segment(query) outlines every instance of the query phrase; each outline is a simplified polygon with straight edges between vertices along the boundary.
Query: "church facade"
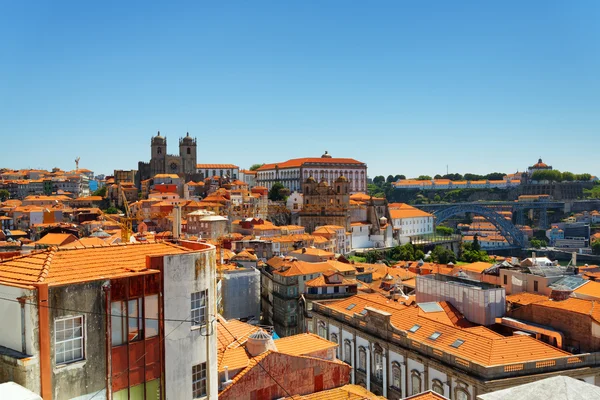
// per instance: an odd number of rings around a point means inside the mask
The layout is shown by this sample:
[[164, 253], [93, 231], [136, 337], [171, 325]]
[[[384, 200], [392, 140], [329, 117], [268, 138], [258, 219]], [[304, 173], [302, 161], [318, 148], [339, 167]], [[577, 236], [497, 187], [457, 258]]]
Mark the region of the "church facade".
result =
[[197, 143], [196, 139], [189, 136], [188, 132], [185, 137], [179, 139], [179, 154], [175, 155], [167, 153], [167, 137], [161, 136], [160, 131], [151, 140], [151, 158], [149, 162], [139, 162], [136, 182], [138, 185], [142, 181], [150, 179], [159, 174], [175, 174], [188, 180], [192, 178], [196, 174], [197, 156]]

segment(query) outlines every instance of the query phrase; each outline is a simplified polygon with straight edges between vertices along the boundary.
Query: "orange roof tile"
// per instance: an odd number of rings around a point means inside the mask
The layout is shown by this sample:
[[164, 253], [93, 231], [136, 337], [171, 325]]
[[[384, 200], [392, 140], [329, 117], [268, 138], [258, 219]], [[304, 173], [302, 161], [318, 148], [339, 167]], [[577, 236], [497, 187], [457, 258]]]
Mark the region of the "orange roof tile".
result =
[[333, 389], [327, 390], [305, 395], [295, 395], [292, 397], [285, 398], [284, 400], [384, 400], [384, 397], [375, 395], [359, 385], [353, 385], [349, 384], [344, 386]]
[[594, 298], [600, 300], [600, 282], [593, 281], [589, 281], [584, 284], [573, 291], [573, 296], [576, 297], [584, 296], [586, 298]]
[[136, 273], [149, 271], [146, 266], [146, 256], [153, 255], [182, 254], [190, 251], [175, 245], [162, 242], [160, 243], [134, 244], [122, 244], [105, 247], [101, 247], [78, 249], [51, 248], [47, 250], [32, 253], [0, 262], [0, 282], [5, 282], [23, 285], [29, 285], [43, 282], [54, 285], [103, 279], [111, 279]]
[[405, 400], [447, 400], [447, 398], [431, 390], [424, 392], [408, 397], [405, 398]]
[[506, 296], [506, 302], [524, 305], [535, 303], [548, 300], [548, 296], [540, 294], [525, 292], [513, 294]]
[[199, 169], [238, 169], [239, 167], [235, 165], [231, 164], [197, 164], [196, 168]]
[[[361, 294], [341, 300], [331, 302], [321, 305], [344, 314], [352, 316], [368, 307], [378, 309], [391, 314], [391, 322], [393, 326], [406, 332], [409, 339], [470, 361], [480, 365], [489, 366], [523, 362], [567, 356], [571, 354], [561, 350], [528, 336], [517, 336], [503, 337], [484, 327], [463, 328], [435, 320], [419, 314], [421, 309], [417, 306], [405, 306], [387, 299], [380, 295], [370, 295]], [[458, 348], [451, 346], [458, 338], [464, 341]], [[440, 334], [434, 341], [430, 337], [435, 331]], [[409, 330], [416, 325], [420, 326], [414, 333]], [[346, 309], [352, 304], [351, 310]]]
[[278, 352], [293, 355], [310, 355], [313, 353], [328, 349], [337, 347], [337, 344], [312, 333], [305, 333], [286, 337], [275, 340], [274, 342]]
[[389, 205], [390, 218], [395, 219], [414, 218], [421, 217], [432, 217], [432, 214], [426, 212], [411, 206], [405, 204], [399, 203], [393, 203]]
[[260, 167], [257, 171], [265, 171], [273, 169], [277, 166], [280, 169], [301, 167], [305, 164], [345, 164], [364, 165], [364, 163], [350, 158], [327, 158], [315, 157], [313, 158], [303, 158], [293, 159], [283, 162], [278, 163], [266, 164]]

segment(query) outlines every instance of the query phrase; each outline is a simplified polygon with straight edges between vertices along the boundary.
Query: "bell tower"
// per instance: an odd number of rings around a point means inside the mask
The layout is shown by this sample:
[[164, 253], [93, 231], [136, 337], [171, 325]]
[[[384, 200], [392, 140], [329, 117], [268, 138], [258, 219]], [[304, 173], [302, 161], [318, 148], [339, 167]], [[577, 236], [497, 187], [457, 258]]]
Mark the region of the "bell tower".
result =
[[179, 154], [182, 161], [182, 167], [183, 173], [188, 174], [192, 174], [196, 173], [197, 157], [197, 147], [196, 138], [191, 138], [188, 131], [184, 138], [180, 138], [179, 143]]
[[151, 139], [151, 155], [150, 166], [151, 176], [159, 174], [165, 173], [165, 163], [167, 151], [167, 142], [166, 137], [161, 136], [160, 131], [158, 131], [157, 135]]

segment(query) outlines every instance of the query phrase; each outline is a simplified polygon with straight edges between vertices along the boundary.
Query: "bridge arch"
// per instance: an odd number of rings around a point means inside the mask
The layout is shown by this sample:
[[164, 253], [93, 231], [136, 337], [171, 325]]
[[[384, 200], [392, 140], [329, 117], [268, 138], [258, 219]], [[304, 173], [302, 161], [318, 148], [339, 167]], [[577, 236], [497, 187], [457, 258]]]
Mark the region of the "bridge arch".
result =
[[512, 222], [505, 219], [506, 218], [491, 209], [480, 205], [465, 204], [461, 205], [452, 206], [435, 211], [433, 214], [436, 219], [436, 224], [443, 222], [450, 217], [458, 214], [471, 213], [482, 216], [496, 227], [511, 245], [520, 247], [524, 247], [525, 244], [524, 235]]

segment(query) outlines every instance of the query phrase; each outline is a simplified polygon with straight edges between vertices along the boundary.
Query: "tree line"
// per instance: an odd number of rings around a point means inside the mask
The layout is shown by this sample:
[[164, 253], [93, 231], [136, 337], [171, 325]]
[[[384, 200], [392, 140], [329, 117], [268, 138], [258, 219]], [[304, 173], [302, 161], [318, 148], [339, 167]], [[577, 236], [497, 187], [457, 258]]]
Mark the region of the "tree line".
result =
[[543, 181], [560, 182], [567, 181], [565, 182], [576, 181], [590, 181], [592, 176], [588, 173], [576, 174], [566, 171], [562, 172], [558, 170], [539, 170], [532, 173], [531, 179], [535, 181]]

